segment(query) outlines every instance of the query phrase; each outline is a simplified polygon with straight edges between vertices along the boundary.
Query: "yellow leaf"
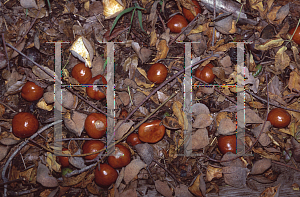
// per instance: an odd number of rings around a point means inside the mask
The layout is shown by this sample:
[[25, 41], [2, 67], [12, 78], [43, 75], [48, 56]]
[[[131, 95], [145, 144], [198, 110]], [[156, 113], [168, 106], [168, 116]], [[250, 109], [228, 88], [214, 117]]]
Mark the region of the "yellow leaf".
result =
[[147, 76], [147, 74], [145, 70], [141, 68], [138, 67], [137, 70], [147, 79], [148, 79]]
[[61, 172], [61, 165], [56, 162], [56, 156], [49, 152], [47, 152], [47, 157], [46, 161], [49, 166], [49, 169], [52, 171], [53, 170], [57, 172]]
[[287, 47], [284, 46], [280, 48], [277, 52], [275, 56], [275, 67], [277, 71], [280, 70], [284, 70], [288, 65], [289, 67], [290, 62], [290, 58], [289, 57], [286, 53]]
[[169, 47], [167, 45], [167, 41], [165, 40], [160, 40], [159, 44], [157, 46], [157, 53], [155, 59], [152, 61], [156, 62], [161, 59], [165, 59], [167, 56], [169, 49]]
[[281, 39], [278, 39], [270, 40], [265, 43], [264, 44], [255, 46], [255, 49], [258, 50], [263, 50], [263, 51], [271, 49], [277, 47], [281, 46], [283, 44], [284, 40], [280, 38]]

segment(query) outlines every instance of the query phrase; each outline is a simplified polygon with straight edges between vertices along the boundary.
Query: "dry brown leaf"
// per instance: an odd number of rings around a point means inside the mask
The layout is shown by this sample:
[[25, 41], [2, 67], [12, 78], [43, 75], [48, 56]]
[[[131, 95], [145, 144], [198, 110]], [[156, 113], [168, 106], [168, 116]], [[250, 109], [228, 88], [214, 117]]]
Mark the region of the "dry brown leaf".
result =
[[182, 105], [179, 101], [175, 101], [172, 107], [173, 112], [176, 117], [177, 117], [179, 125], [183, 128], [184, 128], [184, 112], [182, 110]]
[[273, 48], [281, 46], [283, 44], [284, 40], [280, 38], [281, 39], [277, 39], [269, 40], [265, 43], [261, 45], [256, 45], [255, 48], [257, 50], [262, 50], [264, 51], [269, 50]]
[[63, 177], [63, 181], [62, 186], [72, 186], [77, 184], [81, 182], [85, 177], [88, 173], [90, 171], [87, 171], [83, 172], [80, 174], [76, 176], [68, 177]]
[[192, 105], [192, 111], [193, 115], [206, 114], [210, 114], [209, 108], [204, 104], [200, 103], [196, 103]]
[[72, 111], [72, 113], [66, 113], [63, 117], [65, 126], [67, 127], [69, 131], [70, 131], [78, 136], [80, 136], [84, 128], [84, 123], [87, 116], [86, 114], [80, 113], [76, 111]]
[[289, 57], [285, 51], [288, 49], [286, 48], [288, 47], [284, 46], [280, 48], [277, 52], [275, 56], [275, 67], [278, 72], [278, 70], [283, 71], [288, 65], [289, 67], [290, 62], [290, 58]]
[[156, 190], [164, 196], [167, 197], [172, 197], [173, 195], [172, 196], [172, 191], [169, 187], [167, 183], [168, 182], [157, 180], [155, 182], [155, 186]]
[[217, 134], [222, 135], [233, 135], [235, 133], [236, 129], [236, 125], [231, 119], [227, 118], [224, 118], [220, 121], [219, 126], [217, 132]]
[[156, 48], [157, 48], [157, 52], [156, 57], [152, 60], [155, 62], [156, 62], [161, 59], [165, 59], [167, 56], [169, 49], [168, 45], [166, 40], [160, 40]]
[[300, 76], [298, 72], [298, 69], [296, 69], [290, 73], [290, 76], [288, 84], [289, 89], [292, 91], [292, 89], [296, 89], [296, 90], [300, 91]]
[[209, 144], [208, 132], [206, 128], [201, 128], [203, 129], [199, 129], [193, 134], [191, 140], [192, 138], [192, 149], [195, 150], [201, 149], [205, 147]]
[[134, 179], [135, 175], [136, 177], [137, 175], [141, 169], [147, 167], [147, 163], [146, 165], [142, 160], [136, 159], [133, 160], [127, 165], [125, 169], [124, 180], [126, 183], [127, 184], [133, 179]]
[[226, 166], [228, 167], [223, 167], [223, 172], [225, 183], [234, 187], [240, 188], [246, 186], [246, 182], [247, 174], [249, 171], [249, 169], [235, 166]]
[[157, 41], [157, 35], [155, 30], [153, 30], [152, 32], [151, 30], [150, 41], [150, 46], [155, 46]]
[[135, 78], [135, 81], [138, 86], [146, 88], [151, 88], [155, 85], [153, 84], [148, 84], [142, 81], [138, 78]]
[[0, 161], [1, 161], [6, 157], [8, 152], [10, 148], [9, 146], [0, 145]]
[[209, 180], [209, 182], [215, 178], [219, 179], [220, 178], [222, 177], [222, 168], [218, 168], [210, 166], [209, 164], [206, 170], [206, 178], [208, 182]]
[[[266, 146], [270, 144], [271, 143], [271, 139], [270, 138], [267, 134], [267, 133], [271, 127], [272, 126], [270, 122], [268, 120], [265, 124], [264, 129], [261, 134], [261, 135], [258, 140], [259, 140], [259, 141], [262, 146]], [[256, 137], [258, 137], [262, 129], [263, 125], [263, 124], [260, 125], [251, 130]]]
[[213, 119], [210, 114], [200, 114], [198, 115], [197, 115], [195, 120], [193, 124], [192, 125], [193, 128], [205, 128], [211, 124], [213, 120]]
[[189, 192], [191, 191], [189, 191], [187, 186], [183, 184], [181, 184], [175, 188], [175, 196], [178, 197], [194, 197], [194, 195]]
[[[203, 187], [203, 184], [205, 188], [205, 181], [203, 179], [203, 174], [199, 174], [192, 185], [193, 186], [191, 186], [188, 188], [190, 192], [194, 194], [194, 195], [198, 197], [202, 197], [203, 196], [201, 191], [200, 188], [201, 187]], [[206, 188], [205, 189], [206, 191]]]
[[61, 172], [61, 165], [56, 162], [56, 156], [49, 152], [47, 152], [47, 156], [46, 161], [51, 172], [53, 170], [57, 172]]
[[261, 148], [256, 148], [258, 149], [252, 148], [253, 152], [259, 154], [264, 157], [268, 159], [275, 160], [275, 161], [279, 161], [280, 159], [280, 155], [272, 154], [274, 153], [269, 153], [264, 150]]
[[129, 104], [130, 100], [130, 98], [128, 92], [124, 92], [126, 91], [122, 92], [118, 92], [117, 94], [124, 105], [127, 106]]
[[124, 196], [133, 197], [137, 197], [138, 196], [137, 193], [136, 189], [131, 188], [131, 189], [124, 190], [123, 192], [118, 195], [122, 196], [126, 197]]
[[251, 170], [250, 174], [261, 174], [265, 172], [265, 171], [271, 167], [272, 163], [270, 159], [268, 159], [264, 158], [264, 159], [259, 160], [255, 162]]
[[[116, 124], [116, 128], [120, 128], [116, 131], [115, 135], [115, 139], [118, 140], [122, 138], [125, 133], [127, 133], [134, 123], [131, 119], [129, 122], [125, 123], [122, 124], [123, 120], [121, 120]], [[118, 126], [121, 125], [120, 127]]]
[[257, 101], [251, 101], [247, 103], [250, 105], [248, 106], [258, 109], [266, 108], [266, 106], [264, 104]]
[[58, 186], [58, 182], [57, 182], [56, 178], [53, 177], [49, 175], [50, 171], [49, 170], [45, 165], [40, 162], [39, 163], [37, 170], [37, 176], [36, 174], [37, 182], [38, 182], [44, 186], [47, 187], [56, 187]]
[[137, 67], [137, 70], [147, 79], [148, 79], [147, 76], [147, 74], [145, 70], [141, 68]]
[[279, 197], [279, 189], [281, 185], [280, 183], [279, 185], [278, 185], [274, 187], [269, 187], [262, 192], [260, 196], [261, 197]]

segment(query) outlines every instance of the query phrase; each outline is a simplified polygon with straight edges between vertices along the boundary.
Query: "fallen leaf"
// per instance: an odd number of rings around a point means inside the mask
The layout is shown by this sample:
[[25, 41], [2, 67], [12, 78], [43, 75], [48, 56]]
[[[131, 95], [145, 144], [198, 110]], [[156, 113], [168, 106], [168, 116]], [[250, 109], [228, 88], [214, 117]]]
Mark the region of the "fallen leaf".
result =
[[86, 119], [87, 115], [76, 111], [72, 111], [70, 114], [70, 112], [66, 113], [63, 117], [64, 123], [65, 125], [68, 129], [70, 131], [78, 136], [80, 136], [82, 132], [84, 129], [84, 125], [85, 121], [84, 120]]
[[290, 59], [286, 52], [284, 52], [288, 49], [286, 48], [288, 47], [284, 46], [280, 48], [277, 52], [275, 56], [275, 68], [278, 72], [278, 70], [282, 71], [287, 67], [288, 67], [290, 63]]
[[256, 161], [253, 166], [251, 170], [250, 174], [261, 174], [265, 172], [265, 171], [271, 167], [272, 163], [270, 159], [263, 158], [263, 159]]
[[53, 177], [49, 175], [50, 171], [49, 170], [45, 165], [40, 162], [39, 163], [37, 170], [37, 176], [36, 174], [37, 182], [38, 182], [44, 186], [47, 187], [56, 187], [58, 186], [58, 182], [57, 182], [56, 178]]
[[193, 128], [205, 128], [211, 124], [213, 120], [213, 119], [210, 114], [200, 114], [198, 115], [197, 115], [195, 120], [193, 124], [192, 125]]
[[280, 38], [281, 39], [276, 39], [270, 40], [265, 43], [261, 45], [256, 45], [255, 48], [257, 50], [262, 50], [264, 51], [269, 50], [273, 48], [281, 46], [283, 44], [284, 40]]
[[194, 104], [193, 104], [191, 108], [192, 108], [192, 111], [193, 115], [206, 114], [210, 114], [209, 108], [204, 104], [200, 103], [196, 103]]
[[[122, 124], [123, 120], [122, 120], [118, 121], [118, 122], [115, 127], [118, 128], [120, 128], [116, 131], [115, 136], [115, 140], [118, 140], [122, 138], [125, 133], [127, 133], [134, 123], [131, 119], [129, 122], [127, 122]], [[121, 125], [120, 127], [118, 126]]]
[[232, 122], [232, 120], [228, 118], [225, 118], [221, 120], [219, 124], [218, 131], [217, 129], [217, 134], [222, 135], [233, 135], [235, 133], [236, 129], [236, 124]]
[[209, 143], [209, 141], [208, 132], [206, 128], [201, 128], [203, 129], [199, 129], [192, 135], [191, 140], [192, 138], [192, 149], [195, 150], [201, 149], [206, 147]]
[[187, 186], [183, 184], [181, 184], [175, 188], [175, 197], [193, 197], [194, 195], [189, 192], [191, 191], [189, 191]]
[[167, 197], [172, 197], [173, 195], [172, 196], [172, 191], [169, 187], [167, 183], [168, 182], [157, 180], [155, 182], [155, 186], [156, 190], [164, 196]]
[[203, 174], [199, 174], [191, 186], [188, 188], [190, 192], [194, 194], [194, 195], [198, 197], [202, 197], [203, 196], [201, 191], [200, 188], [200, 187], [204, 187], [202, 186], [200, 186], [204, 184], [205, 187], [205, 181], [203, 179]]
[[279, 185], [278, 185], [274, 187], [269, 187], [263, 191], [260, 195], [260, 197], [279, 197], [279, 189], [281, 185], [280, 183]]
[[235, 166], [226, 166], [228, 167], [223, 167], [223, 172], [225, 183], [232, 186], [237, 188], [241, 188], [246, 186], [246, 182], [247, 174], [249, 171], [249, 169]]
[[50, 169], [51, 172], [52, 170], [52, 169], [57, 172], [61, 172], [61, 165], [56, 162], [56, 156], [49, 152], [47, 152], [47, 157], [46, 161]]
[[168, 45], [166, 40], [160, 40], [156, 47], [157, 48], [157, 52], [156, 57], [152, 60], [155, 62], [156, 62], [161, 59], [165, 59], [167, 56], [169, 49]]
[[296, 70], [293, 70], [290, 74], [288, 85], [289, 89], [292, 91], [292, 89], [296, 89], [296, 90], [300, 91], [300, 76], [298, 72], [298, 69], [294, 69]]
[[127, 185], [132, 179], [134, 179], [135, 175], [136, 177], [137, 175], [141, 169], [147, 167], [147, 163], [146, 165], [142, 160], [136, 159], [132, 160], [125, 168], [124, 181], [125, 181]]
[[82, 61], [86, 63], [84, 64], [90, 68], [92, 67], [92, 62], [94, 54], [92, 45], [91, 44], [87, 39], [81, 36], [74, 41], [74, 42], [70, 48], [70, 53], [71, 51], [72, 55], [76, 57]]
[[209, 180], [209, 182], [215, 178], [217, 178], [218, 179], [222, 177], [222, 168], [218, 168], [208, 165], [206, 171], [206, 178], [208, 182]]
[[[270, 122], [271, 121], [266, 121], [264, 128], [264, 129], [261, 134], [261, 135], [258, 140], [262, 146], [266, 146], [270, 144], [271, 143], [271, 139], [270, 138], [267, 134], [267, 133], [271, 127], [272, 126]], [[257, 137], [258, 137], [263, 127], [263, 124], [259, 125], [261, 126], [255, 127], [255, 128], [251, 130], [253, 134]]]

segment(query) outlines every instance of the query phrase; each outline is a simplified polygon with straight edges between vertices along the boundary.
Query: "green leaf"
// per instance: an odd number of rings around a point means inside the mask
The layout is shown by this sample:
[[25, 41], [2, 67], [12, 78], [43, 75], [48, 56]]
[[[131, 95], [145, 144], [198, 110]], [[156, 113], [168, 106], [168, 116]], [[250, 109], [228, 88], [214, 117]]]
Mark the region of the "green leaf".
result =
[[129, 8], [128, 8], [124, 10], [116, 17], [114, 21], [111, 29], [109, 35], [111, 35], [112, 30], [113, 30], [117, 23], [120, 18], [125, 14], [132, 11], [133, 9], [137, 9], [135, 7], [131, 7]]
[[136, 9], [134, 8], [131, 18], [130, 25], [128, 32], [130, 32], [132, 24], [133, 19], [135, 12]]
[[143, 32], [144, 30], [145, 34], [146, 32], [143, 27], [142, 20], [142, 13], [139, 9], [137, 12], [138, 12], [138, 17], [140, 26]]

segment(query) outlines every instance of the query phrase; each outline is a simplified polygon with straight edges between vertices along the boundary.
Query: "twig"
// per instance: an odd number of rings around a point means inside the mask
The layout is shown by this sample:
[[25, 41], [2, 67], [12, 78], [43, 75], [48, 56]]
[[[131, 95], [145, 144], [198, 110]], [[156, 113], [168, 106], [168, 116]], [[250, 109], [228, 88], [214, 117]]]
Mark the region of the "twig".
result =
[[193, 24], [195, 20], [197, 20], [199, 18], [200, 14], [199, 12], [196, 16], [186, 27], [182, 28], [181, 32], [177, 34], [177, 35], [174, 39], [169, 42], [169, 46], [173, 44], [180, 35], [190, 26], [192, 25], [190, 24]]
[[[237, 104], [237, 102], [225, 94], [217, 88], [214, 86], [213, 85], [214, 90], [226, 97], [227, 99], [235, 104]], [[207, 85], [208, 85], [210, 84], [204, 81], [199, 78], [197, 78], [197, 77], [193, 75], [193, 79], [194, 78], [203, 83]]]
[[292, 169], [296, 171], [299, 171], [300, 173], [300, 169], [296, 168], [286, 164], [272, 160], [272, 164], [273, 163], [287, 167]]
[[40, 9], [37, 14], [36, 16], [32, 22], [30, 26], [27, 30], [25, 34], [19, 39], [15, 45], [16, 48], [20, 43], [21, 43], [25, 36], [26, 36], [33, 26], [37, 19], [37, 18], [39, 15], [41, 11], [41, 9]]
[[162, 164], [156, 160], [154, 159], [152, 160], [156, 163], [168, 173], [174, 180], [177, 184], [178, 186], [180, 182], [179, 182], [173, 173], [168, 170], [168, 169], [163, 166], [163, 164]]
[[6, 57], [7, 61], [7, 67], [9, 72], [10, 72], [10, 68], [9, 59], [6, 46], [5, 41], [4, 33], [2, 33], [2, 37], [3, 45]]
[[[268, 103], [276, 107], [285, 109], [289, 111], [293, 111], [298, 112], [300, 113], [300, 110], [296, 110], [296, 109], [289, 108], [275, 104], [275, 103], [270, 102]], [[263, 102], [267, 103], [268, 101], [260, 97], [248, 90], [244, 90], [249, 94], [251, 94], [251, 95], [259, 100], [261, 100]]]
[[164, 29], [164, 33], [166, 31], [166, 27], [164, 22], [158, 10], [156, 10], [156, 14], [157, 13], [162, 24]]
[[11, 111], [16, 112], [18, 112], [6, 104], [1, 101], [0, 100], [0, 104], [1, 104], [10, 109]]
[[37, 191], [41, 188], [32, 188], [34, 189], [20, 191], [18, 192], [10, 191], [7, 193], [11, 196], [19, 196], [29, 194]]
[[[9, 165], [12, 160], [21, 149], [28, 143], [30, 139], [33, 139], [41, 133], [47, 129], [53, 126], [54, 125], [58, 124], [62, 122], [62, 120], [58, 120], [45, 126], [40, 129], [34, 134], [29, 138], [28, 138], [20, 144], [18, 148], [12, 154], [8, 159], [3, 168], [2, 173], [2, 179], [4, 183], [8, 182], [8, 178], [6, 178], [6, 172]], [[7, 197], [7, 184], [4, 184], [4, 197]]]

